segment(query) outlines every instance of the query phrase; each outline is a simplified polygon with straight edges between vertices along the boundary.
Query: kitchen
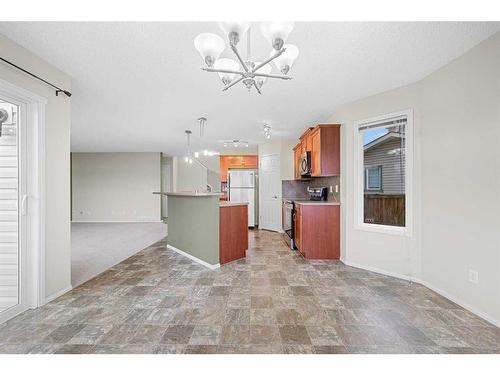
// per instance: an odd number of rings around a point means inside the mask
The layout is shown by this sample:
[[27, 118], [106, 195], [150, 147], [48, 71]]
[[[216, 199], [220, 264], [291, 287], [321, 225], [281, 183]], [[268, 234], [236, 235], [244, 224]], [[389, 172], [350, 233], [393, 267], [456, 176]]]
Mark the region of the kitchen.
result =
[[[281, 185], [281, 207], [272, 204], [266, 208], [266, 201], [259, 197], [259, 186], [266, 182], [259, 180], [260, 169], [259, 155], [249, 154], [231, 154], [219, 155], [220, 174], [220, 191], [170, 192], [155, 192], [169, 197], [169, 236], [167, 240], [171, 249], [198, 260], [211, 268], [243, 258], [248, 247], [248, 230], [268, 229], [259, 226], [262, 209], [281, 210], [273, 214], [281, 215], [282, 237], [292, 251], [297, 251], [306, 259], [340, 259], [340, 124], [321, 124], [308, 128], [299, 138], [299, 143], [292, 149], [285, 149], [283, 153], [294, 156], [288, 159], [293, 164], [294, 180], [272, 181]], [[194, 236], [188, 232], [191, 227], [200, 228], [201, 236]], [[279, 199], [278, 194], [272, 193], [272, 201]], [[194, 216], [189, 213], [194, 210], [198, 213]], [[274, 179], [281, 177], [273, 174]]]

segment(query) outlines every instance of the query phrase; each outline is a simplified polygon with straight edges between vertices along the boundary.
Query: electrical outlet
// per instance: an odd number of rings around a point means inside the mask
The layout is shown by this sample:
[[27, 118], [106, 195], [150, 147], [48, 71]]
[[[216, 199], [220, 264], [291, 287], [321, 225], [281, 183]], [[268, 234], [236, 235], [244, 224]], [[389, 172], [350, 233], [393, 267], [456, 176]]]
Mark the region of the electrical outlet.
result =
[[333, 193], [333, 186], [330, 186], [330, 193]]
[[478, 284], [478, 271], [470, 269], [469, 272], [469, 280], [471, 283]]
[[339, 185], [337, 185], [339, 184], [335, 185], [335, 192], [338, 193], [339, 191]]

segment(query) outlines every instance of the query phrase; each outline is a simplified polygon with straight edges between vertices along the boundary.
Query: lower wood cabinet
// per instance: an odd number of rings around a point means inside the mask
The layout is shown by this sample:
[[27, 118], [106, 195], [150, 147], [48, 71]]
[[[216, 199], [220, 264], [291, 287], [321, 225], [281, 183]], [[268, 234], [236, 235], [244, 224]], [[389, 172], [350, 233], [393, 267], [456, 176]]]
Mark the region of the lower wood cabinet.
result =
[[219, 260], [220, 264], [223, 264], [242, 258], [246, 256], [246, 251], [248, 248], [248, 205], [244, 204], [245, 205], [234, 205], [222, 206], [220, 207], [219, 240]]
[[338, 205], [316, 203], [312, 204], [300, 204], [296, 204], [294, 222], [294, 240], [297, 248], [306, 259], [339, 259], [340, 255], [340, 206]]

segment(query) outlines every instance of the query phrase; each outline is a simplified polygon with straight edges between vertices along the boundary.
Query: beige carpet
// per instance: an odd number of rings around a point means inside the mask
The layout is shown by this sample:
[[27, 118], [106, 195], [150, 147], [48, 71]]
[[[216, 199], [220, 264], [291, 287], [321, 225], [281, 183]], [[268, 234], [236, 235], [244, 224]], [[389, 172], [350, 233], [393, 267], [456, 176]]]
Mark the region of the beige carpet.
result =
[[72, 286], [75, 287], [79, 285], [152, 244], [163, 238], [167, 235], [167, 225], [162, 223], [79, 223], [73, 222], [71, 226], [72, 262]]

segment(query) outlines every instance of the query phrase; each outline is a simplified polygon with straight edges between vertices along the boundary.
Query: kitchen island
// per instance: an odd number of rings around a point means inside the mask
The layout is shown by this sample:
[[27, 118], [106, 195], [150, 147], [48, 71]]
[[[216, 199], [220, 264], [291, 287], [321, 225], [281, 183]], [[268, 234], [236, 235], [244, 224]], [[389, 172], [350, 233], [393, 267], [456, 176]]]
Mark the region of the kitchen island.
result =
[[202, 193], [188, 192], [166, 193], [156, 192], [152, 194], [168, 195], [168, 226], [167, 247], [209, 268], [214, 269], [225, 263], [245, 257], [248, 246], [248, 203], [242, 203], [220, 202], [221, 193]]

